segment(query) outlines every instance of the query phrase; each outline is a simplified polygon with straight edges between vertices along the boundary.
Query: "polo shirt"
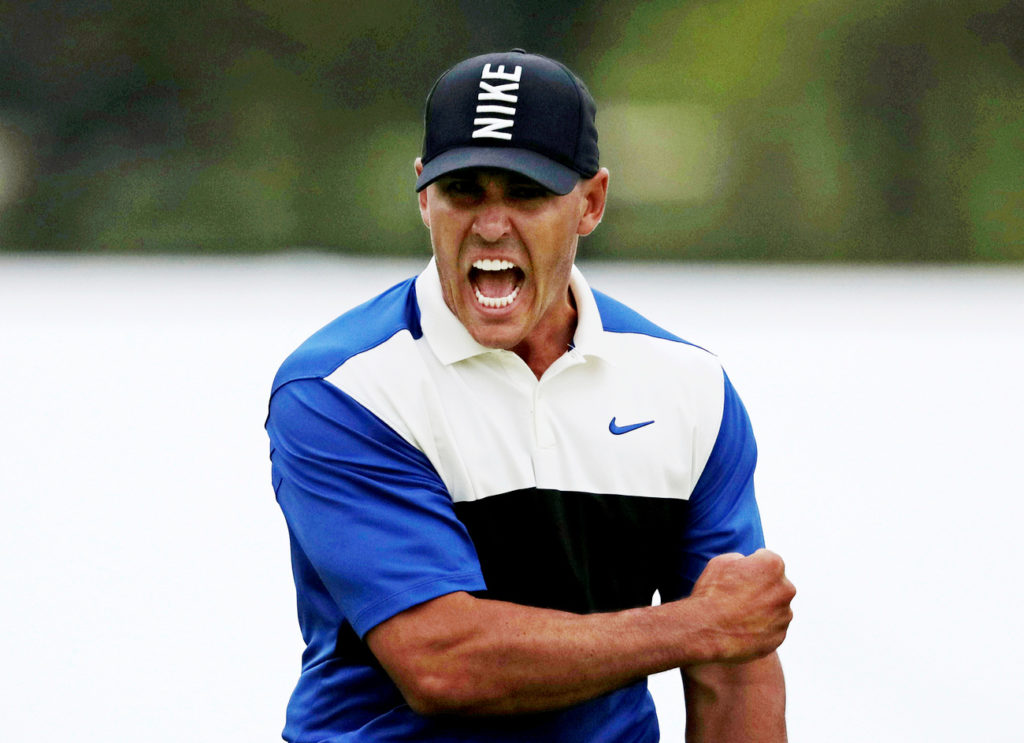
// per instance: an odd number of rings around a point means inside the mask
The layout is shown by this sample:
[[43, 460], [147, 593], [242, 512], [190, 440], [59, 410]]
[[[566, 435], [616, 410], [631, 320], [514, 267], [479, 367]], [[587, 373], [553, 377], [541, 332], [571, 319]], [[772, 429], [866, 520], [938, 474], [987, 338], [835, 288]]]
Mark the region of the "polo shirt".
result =
[[424, 271], [338, 318], [307, 340], [284, 362], [274, 381], [268, 420], [274, 490], [288, 526], [300, 626], [305, 644], [300, 677], [289, 703], [284, 738], [290, 741], [657, 741], [657, 715], [643, 681], [575, 706], [542, 714], [483, 719], [427, 718], [413, 713], [363, 642], [366, 632], [399, 612], [452, 591], [466, 591], [488, 598], [583, 613], [649, 606], [656, 590], [664, 601], [686, 597], [711, 556], [725, 552], [751, 553], [764, 544], [753, 488], [756, 447], [746, 410], [714, 355], [667, 332], [617, 301], [591, 289], [574, 266], [570, 283], [579, 316], [573, 342], [539, 379], [515, 353], [478, 345], [444, 303], [434, 261]]

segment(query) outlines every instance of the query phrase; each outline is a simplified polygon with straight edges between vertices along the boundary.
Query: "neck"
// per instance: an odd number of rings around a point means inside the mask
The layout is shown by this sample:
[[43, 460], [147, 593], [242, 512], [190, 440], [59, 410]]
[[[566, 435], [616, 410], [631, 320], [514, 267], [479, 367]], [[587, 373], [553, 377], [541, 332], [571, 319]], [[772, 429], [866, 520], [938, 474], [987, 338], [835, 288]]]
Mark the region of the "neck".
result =
[[546, 323], [527, 338], [510, 350], [522, 358], [539, 380], [546, 370], [571, 346], [578, 323], [578, 314], [574, 298], [570, 289], [567, 303], [564, 307], [563, 314], [554, 322]]

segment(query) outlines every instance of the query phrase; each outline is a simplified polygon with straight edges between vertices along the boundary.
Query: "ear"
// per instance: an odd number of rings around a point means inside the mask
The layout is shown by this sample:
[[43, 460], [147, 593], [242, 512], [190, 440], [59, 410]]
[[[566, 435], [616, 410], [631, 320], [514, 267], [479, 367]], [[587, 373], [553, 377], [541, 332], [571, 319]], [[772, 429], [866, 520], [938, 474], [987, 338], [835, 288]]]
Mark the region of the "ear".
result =
[[595, 229], [602, 219], [606, 203], [609, 178], [610, 174], [607, 168], [602, 168], [592, 178], [580, 181], [582, 204], [582, 212], [577, 230], [577, 234], [584, 236], [588, 235]]
[[[421, 218], [426, 227], [430, 228], [429, 215], [427, 207], [427, 195], [428, 187], [418, 192], [419, 210], [420, 208]], [[414, 167], [417, 178], [423, 170], [423, 166], [421, 158], [417, 157], [414, 163]]]

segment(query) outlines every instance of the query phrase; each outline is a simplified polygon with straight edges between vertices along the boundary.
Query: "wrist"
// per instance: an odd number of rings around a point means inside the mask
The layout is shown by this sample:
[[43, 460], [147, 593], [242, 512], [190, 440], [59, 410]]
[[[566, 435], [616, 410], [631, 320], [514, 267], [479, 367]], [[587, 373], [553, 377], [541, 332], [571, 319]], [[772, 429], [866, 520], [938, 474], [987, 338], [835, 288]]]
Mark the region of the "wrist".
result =
[[714, 600], [704, 596], [692, 596], [667, 605], [676, 609], [675, 628], [677, 633], [675, 643], [679, 653], [677, 666], [681, 668], [728, 660], [729, 652], [723, 633], [716, 628], [720, 625], [717, 620], [721, 613]]

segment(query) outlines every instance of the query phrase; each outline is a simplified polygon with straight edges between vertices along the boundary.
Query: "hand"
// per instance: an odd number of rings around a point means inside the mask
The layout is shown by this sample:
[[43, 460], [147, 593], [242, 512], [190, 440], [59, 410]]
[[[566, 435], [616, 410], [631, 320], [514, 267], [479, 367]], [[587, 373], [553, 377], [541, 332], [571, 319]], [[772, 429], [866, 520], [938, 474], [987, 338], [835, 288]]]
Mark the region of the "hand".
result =
[[778, 555], [762, 548], [748, 558], [734, 553], [717, 556], [709, 562], [694, 587], [690, 597], [701, 604], [703, 617], [707, 623], [708, 661], [736, 663], [748, 661], [771, 653], [782, 643], [793, 615], [790, 604], [797, 590], [786, 577], [784, 563]]

